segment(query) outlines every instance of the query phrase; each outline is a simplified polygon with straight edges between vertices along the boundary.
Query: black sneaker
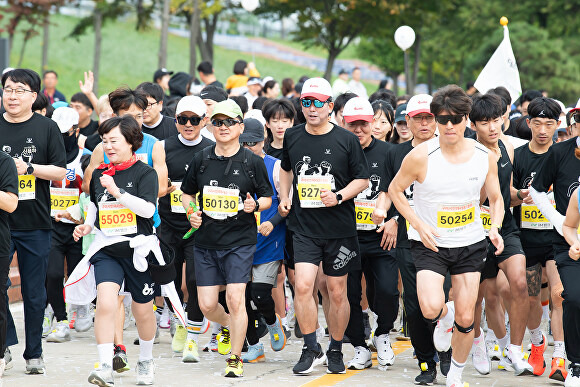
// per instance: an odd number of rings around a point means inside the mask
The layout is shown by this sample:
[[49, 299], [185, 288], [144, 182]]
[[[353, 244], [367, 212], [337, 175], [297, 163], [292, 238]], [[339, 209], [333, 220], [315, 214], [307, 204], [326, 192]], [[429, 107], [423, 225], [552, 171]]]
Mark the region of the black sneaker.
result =
[[120, 346], [114, 345], [114, 354], [112, 364], [113, 362], [113, 370], [119, 373], [131, 370], [128, 364], [128, 360], [125, 347], [124, 346]]
[[327, 359], [327, 373], [332, 374], [342, 374], [346, 373], [345, 366], [343, 360], [343, 355], [341, 351], [336, 349], [332, 349], [327, 351], [326, 355]]
[[294, 335], [298, 338], [303, 338], [303, 335], [300, 328], [298, 321], [296, 319], [294, 330]]
[[323, 364], [326, 359], [326, 356], [322, 350], [320, 344], [318, 344], [318, 349], [319, 350], [315, 351], [308, 349], [305, 344], [302, 349], [302, 353], [299, 362], [294, 366], [293, 371], [295, 374], [304, 375], [308, 375], [313, 371], [314, 367], [318, 365]]
[[420, 385], [425, 385], [430, 386], [435, 384], [436, 382], [437, 373], [436, 369], [436, 365], [434, 364], [420, 363], [421, 372], [415, 379], [415, 384]]
[[451, 365], [452, 349], [447, 350], [449, 351], [443, 352], [438, 352], [440, 370], [442, 375], [447, 376], [448, 373]]

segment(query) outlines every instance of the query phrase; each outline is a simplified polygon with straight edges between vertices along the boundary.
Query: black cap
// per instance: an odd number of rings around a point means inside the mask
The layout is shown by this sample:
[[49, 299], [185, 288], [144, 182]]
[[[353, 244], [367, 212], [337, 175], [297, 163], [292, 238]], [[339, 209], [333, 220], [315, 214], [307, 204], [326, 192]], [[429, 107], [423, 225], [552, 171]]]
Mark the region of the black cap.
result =
[[244, 129], [239, 138], [239, 142], [260, 142], [264, 140], [264, 128], [262, 124], [256, 119], [250, 118], [246, 118], [248, 119], [244, 119]]
[[405, 119], [407, 104], [402, 104], [397, 107], [395, 115], [395, 123], [402, 121], [405, 121]]
[[340, 75], [344, 74], [348, 74], [348, 72], [344, 69], [340, 69], [339, 73], [338, 74]]
[[161, 78], [165, 75], [173, 75], [174, 73], [173, 71], [169, 71], [165, 68], [163, 68], [156, 70], [153, 77], [153, 81], [154, 83], [158, 81], [157, 80]]

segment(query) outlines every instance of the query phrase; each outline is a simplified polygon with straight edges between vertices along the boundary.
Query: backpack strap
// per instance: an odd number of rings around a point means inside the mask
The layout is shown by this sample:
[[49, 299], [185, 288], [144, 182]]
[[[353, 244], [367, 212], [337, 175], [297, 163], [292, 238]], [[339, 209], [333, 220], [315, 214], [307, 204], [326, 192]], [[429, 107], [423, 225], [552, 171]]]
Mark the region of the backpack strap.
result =
[[202, 150], [202, 163], [199, 169], [199, 173], [204, 173], [205, 169], [206, 169], [208, 164], [211, 157], [212, 152], [215, 146], [214, 144], [213, 146], [207, 147]]

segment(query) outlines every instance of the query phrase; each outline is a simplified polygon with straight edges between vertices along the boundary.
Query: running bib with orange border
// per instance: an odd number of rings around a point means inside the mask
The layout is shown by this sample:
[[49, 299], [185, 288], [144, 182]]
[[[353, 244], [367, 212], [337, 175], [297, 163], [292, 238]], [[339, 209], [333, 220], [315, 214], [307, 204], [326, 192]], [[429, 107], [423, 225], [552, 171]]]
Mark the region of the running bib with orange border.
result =
[[257, 225], [258, 226], [260, 226], [261, 222], [261, 217], [260, 212], [256, 212], [254, 213]]
[[480, 216], [484, 230], [486, 237], [489, 233], [489, 231], [491, 227], [491, 221], [490, 210], [488, 206], [480, 206]]
[[331, 191], [331, 175], [325, 175], [323, 176], [318, 175], [314, 176], [298, 176], [298, 180], [297, 189], [301, 208], [316, 208], [325, 207], [321, 200], [320, 196], [322, 188]]
[[64, 211], [69, 207], [74, 205], [78, 203], [79, 199], [79, 190], [74, 188], [62, 188], [50, 187], [51, 205], [51, 216], [55, 216], [58, 211]]
[[453, 204], [444, 204], [438, 206], [437, 217], [437, 228], [447, 229], [447, 231], [456, 231], [473, 223], [475, 219], [475, 209], [473, 203], [469, 203], [465, 204], [461, 204], [457, 205]]
[[234, 216], [238, 213], [239, 193], [239, 189], [233, 189], [210, 186], [204, 186], [203, 191], [203, 212], [210, 217], [214, 219], [221, 220]]
[[137, 233], [137, 223], [136, 216], [132, 211], [116, 201], [110, 201], [108, 202], [99, 202], [99, 229], [107, 236], [114, 236], [134, 234]]
[[181, 190], [181, 182], [172, 182], [172, 183], [176, 188], [174, 191], [170, 193], [170, 202], [171, 212], [176, 213], [181, 213], [185, 214], [186, 212], [183, 206], [182, 201], [182, 196], [183, 192]]
[[[553, 228], [553, 227], [549, 220], [543, 216], [543, 215], [536, 205], [530, 205], [523, 203], [521, 205], [521, 226], [522, 228], [538, 230], [548, 230]], [[555, 207], [555, 200], [550, 200], [551, 205]]]
[[18, 182], [19, 183], [18, 190], [18, 200], [34, 200], [36, 196], [36, 180], [35, 176], [31, 175], [18, 175]]
[[148, 164], [148, 157], [147, 153], [137, 153], [136, 155], [136, 159], [141, 161], [145, 163], [146, 164]]
[[376, 200], [359, 199], [355, 198], [354, 200], [355, 206], [356, 224], [357, 230], [372, 230], [376, 229], [376, 225], [372, 222], [372, 213], [376, 206]]

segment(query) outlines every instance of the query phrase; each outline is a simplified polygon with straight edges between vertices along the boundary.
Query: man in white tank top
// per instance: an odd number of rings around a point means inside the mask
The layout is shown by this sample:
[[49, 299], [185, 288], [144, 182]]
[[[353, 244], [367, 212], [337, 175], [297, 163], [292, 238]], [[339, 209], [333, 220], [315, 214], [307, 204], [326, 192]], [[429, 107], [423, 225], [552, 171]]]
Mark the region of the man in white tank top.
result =
[[[499, 187], [496, 161], [484, 147], [469, 139], [463, 138], [467, 119], [471, 106], [471, 100], [462, 89], [453, 84], [438, 91], [431, 102], [431, 111], [436, 117], [440, 136], [418, 146], [406, 156], [398, 173], [389, 186], [389, 194], [398, 211], [410, 222], [409, 235], [411, 250], [417, 270], [417, 292], [423, 316], [437, 323], [433, 339], [437, 351], [447, 351], [453, 345], [452, 363], [447, 378], [447, 387], [463, 387], [461, 377], [473, 338], [474, 309], [477, 297], [480, 273], [485, 261], [487, 245], [479, 213], [480, 190], [484, 190], [489, 199], [492, 224], [489, 237], [499, 253], [503, 250], [503, 241], [498, 232], [503, 219], [503, 202]], [[451, 275], [454, 299], [446, 304], [443, 289], [444, 278], [448, 271]], [[403, 190], [414, 182], [414, 211], [409, 205]], [[457, 329], [452, 334], [454, 324]]]

